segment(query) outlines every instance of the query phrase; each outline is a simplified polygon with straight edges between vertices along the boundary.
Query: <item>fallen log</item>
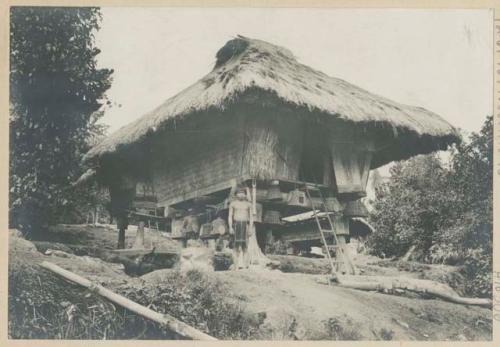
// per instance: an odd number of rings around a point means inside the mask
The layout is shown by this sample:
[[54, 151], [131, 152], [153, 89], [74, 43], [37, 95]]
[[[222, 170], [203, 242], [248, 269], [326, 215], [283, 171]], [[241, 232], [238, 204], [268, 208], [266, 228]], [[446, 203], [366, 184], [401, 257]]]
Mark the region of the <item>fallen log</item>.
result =
[[102, 251], [103, 254], [110, 255], [114, 255], [130, 257], [135, 257], [143, 255], [153, 254], [160, 255], [169, 255], [174, 256], [179, 254], [179, 251], [172, 249], [167, 249], [145, 248], [141, 249], [133, 248], [129, 248], [125, 249], [107, 250]]
[[443, 299], [452, 302], [468, 305], [474, 305], [486, 307], [492, 307], [492, 300], [485, 298], [472, 298], [462, 297], [447, 285], [430, 280], [408, 278], [406, 277], [372, 276], [354, 276], [338, 275], [332, 280], [342, 287], [371, 291], [378, 291], [390, 293], [397, 289], [410, 291], [420, 293], [426, 293]]
[[217, 339], [188, 325], [167, 314], [161, 314], [128, 299], [105, 288], [100, 285], [93, 283], [89, 280], [49, 262], [43, 261], [40, 265], [44, 268], [57, 274], [66, 279], [89, 289], [115, 303], [135, 313], [165, 326], [176, 333], [186, 338], [197, 340], [217, 340]]

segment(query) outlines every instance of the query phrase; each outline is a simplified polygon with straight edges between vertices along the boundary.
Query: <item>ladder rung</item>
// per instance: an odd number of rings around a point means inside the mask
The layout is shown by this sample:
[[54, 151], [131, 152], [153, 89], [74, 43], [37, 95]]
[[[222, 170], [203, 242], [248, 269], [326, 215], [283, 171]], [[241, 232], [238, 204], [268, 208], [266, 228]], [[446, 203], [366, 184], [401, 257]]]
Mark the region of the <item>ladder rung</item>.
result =
[[334, 233], [334, 231], [330, 229], [322, 229], [320, 230], [324, 233]]

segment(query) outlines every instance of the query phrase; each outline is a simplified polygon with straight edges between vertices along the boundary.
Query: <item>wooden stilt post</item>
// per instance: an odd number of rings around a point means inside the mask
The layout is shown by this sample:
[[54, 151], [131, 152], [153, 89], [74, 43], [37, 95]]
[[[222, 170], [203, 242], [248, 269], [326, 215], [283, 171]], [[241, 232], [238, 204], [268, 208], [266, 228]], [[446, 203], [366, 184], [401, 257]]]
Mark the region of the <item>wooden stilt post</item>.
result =
[[127, 214], [124, 213], [116, 217], [117, 222], [118, 234], [118, 243], [117, 248], [120, 249], [124, 249], [125, 247], [125, 233], [128, 226], [128, 218]]
[[118, 243], [117, 248], [120, 249], [124, 249], [125, 247], [125, 229], [124, 227], [119, 229], [118, 239]]
[[140, 220], [137, 230], [135, 242], [133, 248], [144, 248], [144, 222]]

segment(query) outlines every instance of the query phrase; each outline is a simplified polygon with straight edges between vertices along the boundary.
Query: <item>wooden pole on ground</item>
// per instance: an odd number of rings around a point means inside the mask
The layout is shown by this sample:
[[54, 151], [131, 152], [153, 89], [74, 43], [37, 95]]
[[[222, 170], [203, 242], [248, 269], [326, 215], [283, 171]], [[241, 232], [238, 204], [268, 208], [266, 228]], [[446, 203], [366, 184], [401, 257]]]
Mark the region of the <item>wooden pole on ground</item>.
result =
[[49, 262], [43, 261], [41, 264], [42, 267], [50, 271], [55, 273], [64, 278], [94, 291], [98, 294], [119, 305], [141, 316], [166, 326], [169, 329], [186, 338], [197, 340], [217, 340], [217, 339], [182, 322], [167, 314], [161, 314], [128, 299], [105, 288], [100, 285], [93, 283], [89, 280]]
[[391, 291], [395, 289], [400, 289], [407, 290], [419, 293], [427, 293], [451, 302], [468, 305], [475, 305], [492, 308], [492, 300], [487, 298], [473, 298], [461, 297], [450, 286], [430, 280], [419, 279], [399, 277], [379, 276], [343, 276], [339, 275], [336, 279], [340, 286], [349, 288], [372, 291]]

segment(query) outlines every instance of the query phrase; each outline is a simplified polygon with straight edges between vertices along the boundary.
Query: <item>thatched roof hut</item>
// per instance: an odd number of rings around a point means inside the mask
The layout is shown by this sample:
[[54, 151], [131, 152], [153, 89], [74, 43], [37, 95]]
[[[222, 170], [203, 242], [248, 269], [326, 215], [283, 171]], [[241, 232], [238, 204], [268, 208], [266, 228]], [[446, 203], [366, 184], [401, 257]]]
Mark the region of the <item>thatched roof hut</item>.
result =
[[[108, 177], [109, 184], [116, 183], [115, 172], [120, 171], [135, 177], [144, 175], [154, 182], [190, 179], [188, 183], [175, 183], [175, 188], [156, 189], [167, 204], [178, 201], [174, 196], [188, 197], [205, 193], [203, 187], [221, 188], [226, 186], [218, 181], [241, 176], [250, 177], [299, 179], [302, 162], [307, 162], [308, 169], [314, 169], [318, 164], [310, 159], [311, 155], [294, 155], [309, 148], [309, 153], [316, 153], [320, 145], [314, 142], [326, 140], [331, 152], [335, 179], [340, 193], [351, 191], [341, 183], [352, 179], [353, 174], [360, 183], [367, 178], [367, 171], [392, 161], [445, 148], [459, 139], [458, 131], [438, 115], [421, 107], [404, 105], [366, 91], [341, 79], [332, 77], [298, 62], [288, 49], [259, 40], [240, 36], [227, 42], [217, 53], [215, 65], [210, 73], [191, 86], [172, 97], [150, 112], [118, 130], [88, 152], [84, 160], [95, 162], [99, 175]], [[362, 167], [354, 175], [349, 167], [355, 165]], [[211, 177], [204, 177], [201, 172], [212, 170]], [[197, 191], [193, 194], [189, 189], [194, 186]], [[202, 163], [193, 170], [194, 162]], [[281, 152], [275, 156], [276, 147]]]
[[180, 123], [191, 115], [203, 116], [205, 111], [216, 109], [224, 110], [242, 98], [257, 91], [268, 93], [281, 102], [295, 108], [304, 108], [307, 114], [328, 117], [332, 119], [355, 123], [366, 128], [389, 129], [393, 138], [398, 139], [385, 152], [394, 152], [391, 156], [379, 154], [380, 158], [374, 161], [372, 168], [393, 160], [406, 158], [414, 154], [443, 148], [458, 138], [457, 130], [438, 115], [421, 107], [404, 105], [366, 91], [341, 79], [332, 77], [298, 62], [288, 49], [259, 40], [240, 36], [227, 42], [217, 53], [215, 67], [210, 73], [194, 84], [172, 97], [150, 112], [120, 129], [88, 152], [86, 156], [87, 160], [105, 156], [120, 151], [152, 134], [161, 132], [166, 126]]

